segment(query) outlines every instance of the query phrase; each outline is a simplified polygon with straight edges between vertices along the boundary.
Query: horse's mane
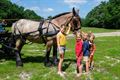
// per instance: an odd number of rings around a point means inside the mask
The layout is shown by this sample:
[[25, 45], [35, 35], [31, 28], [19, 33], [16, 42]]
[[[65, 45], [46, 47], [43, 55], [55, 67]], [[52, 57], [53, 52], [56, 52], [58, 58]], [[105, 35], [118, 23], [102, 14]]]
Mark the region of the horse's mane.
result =
[[59, 14], [51, 18], [54, 19], [63, 15], [65, 15], [70, 13], [72, 12], [66, 12]]

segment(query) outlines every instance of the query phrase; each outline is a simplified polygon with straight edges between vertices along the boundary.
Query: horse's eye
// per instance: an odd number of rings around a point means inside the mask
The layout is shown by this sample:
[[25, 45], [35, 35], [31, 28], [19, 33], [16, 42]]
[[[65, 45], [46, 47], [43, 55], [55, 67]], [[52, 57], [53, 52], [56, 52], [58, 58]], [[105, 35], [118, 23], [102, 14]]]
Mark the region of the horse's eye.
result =
[[69, 24], [65, 25], [68, 26], [68, 25]]
[[77, 25], [77, 21], [75, 20], [74, 19], [73, 24], [76, 26]]

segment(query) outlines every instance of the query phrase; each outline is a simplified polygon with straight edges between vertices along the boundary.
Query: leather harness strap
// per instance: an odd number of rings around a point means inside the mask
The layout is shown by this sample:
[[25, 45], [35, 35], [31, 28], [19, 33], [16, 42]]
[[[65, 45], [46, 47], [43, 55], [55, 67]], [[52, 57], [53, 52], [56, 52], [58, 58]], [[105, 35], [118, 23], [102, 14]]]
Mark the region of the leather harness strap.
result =
[[43, 35], [43, 31], [44, 27], [43, 29], [42, 27], [44, 23], [44, 21], [45, 20], [41, 21], [38, 28], [39, 34], [39, 35], [42, 39], [44, 44], [45, 43], [46, 45], [46, 41], [44, 36]]

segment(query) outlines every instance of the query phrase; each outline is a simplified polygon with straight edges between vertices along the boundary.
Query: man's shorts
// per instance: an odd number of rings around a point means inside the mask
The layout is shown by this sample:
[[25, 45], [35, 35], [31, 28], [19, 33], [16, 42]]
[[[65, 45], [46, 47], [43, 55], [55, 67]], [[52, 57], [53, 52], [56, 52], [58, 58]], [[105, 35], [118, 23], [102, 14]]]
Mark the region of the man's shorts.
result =
[[64, 46], [60, 46], [58, 49], [59, 54], [61, 54], [65, 53], [66, 47]]
[[85, 61], [85, 62], [89, 60], [89, 57], [87, 56], [83, 56], [83, 61]]

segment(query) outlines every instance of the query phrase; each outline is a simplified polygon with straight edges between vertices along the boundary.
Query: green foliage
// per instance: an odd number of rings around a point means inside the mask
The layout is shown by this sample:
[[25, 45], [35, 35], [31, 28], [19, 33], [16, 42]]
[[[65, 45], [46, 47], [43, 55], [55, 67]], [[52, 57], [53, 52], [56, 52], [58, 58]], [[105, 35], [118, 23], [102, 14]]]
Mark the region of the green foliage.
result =
[[39, 16], [33, 11], [28, 9], [24, 9], [24, 7], [20, 6], [17, 5], [12, 3], [12, 2], [9, 1], [11, 0], [1, 0], [0, 3], [0, 19], [15, 19], [17, 20], [12, 20], [8, 21], [8, 26], [10, 26], [10, 24], [19, 19], [25, 18], [26, 19], [30, 19], [39, 20], [43, 18]]
[[52, 19], [52, 16], [48, 16], [48, 19]]
[[91, 11], [90, 11], [86, 17], [85, 22], [85, 26], [96, 27], [96, 26], [99, 27], [106, 28], [110, 28], [119, 29], [120, 27], [120, 0], [109, 0], [109, 2], [101, 2], [101, 4], [97, 6]]

